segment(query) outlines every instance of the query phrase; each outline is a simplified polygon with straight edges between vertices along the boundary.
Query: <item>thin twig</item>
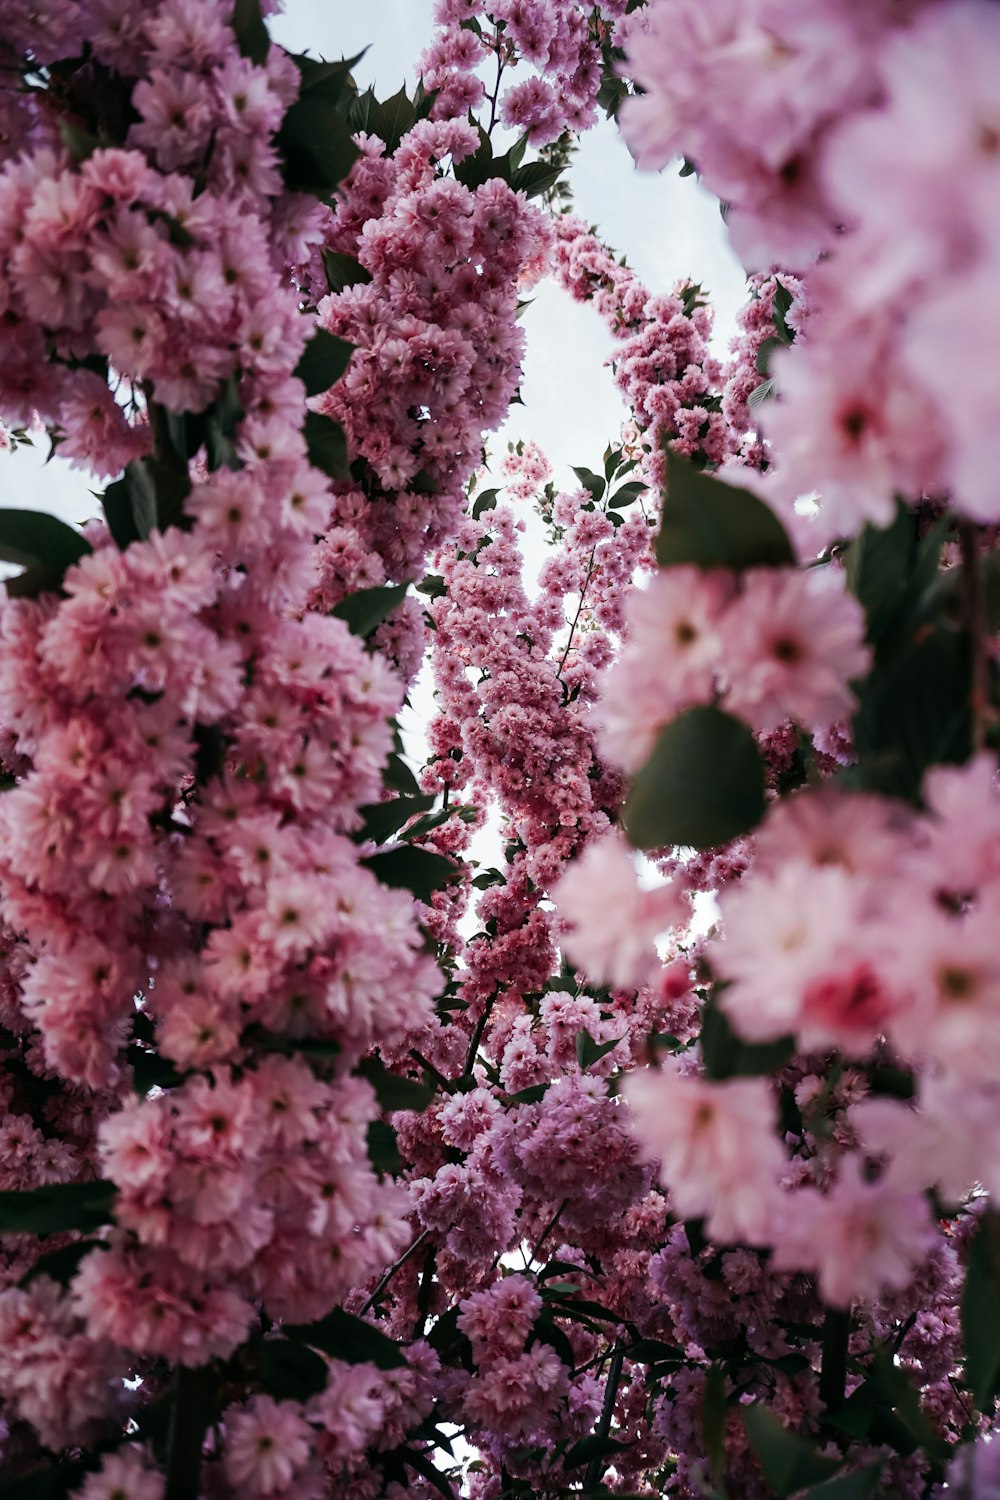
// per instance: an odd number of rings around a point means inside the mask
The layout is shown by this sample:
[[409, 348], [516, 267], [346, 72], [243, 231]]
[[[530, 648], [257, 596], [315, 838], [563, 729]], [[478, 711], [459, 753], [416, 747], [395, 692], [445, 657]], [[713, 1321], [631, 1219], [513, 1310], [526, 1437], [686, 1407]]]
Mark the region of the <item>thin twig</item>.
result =
[[447, 1078], [417, 1049], [411, 1047], [409, 1055], [422, 1068], [441, 1086], [449, 1093], [453, 1091], [454, 1086], [453, 1081]]
[[596, 554], [596, 543], [590, 557], [587, 574], [581, 593], [575, 616], [571, 623], [567, 643], [556, 672], [557, 679], [561, 679], [561, 674], [572, 646], [574, 634], [580, 617], [593, 572]]
[[486, 135], [491, 137], [493, 129], [496, 123], [496, 113], [499, 94], [500, 84], [505, 65], [502, 57], [501, 44], [497, 49], [497, 73], [494, 91], [490, 99], [491, 110], [489, 123], [487, 128]]
[[417, 1251], [426, 1241], [430, 1233], [430, 1229], [424, 1229], [409, 1247], [389, 1269], [385, 1272], [361, 1310], [361, 1317], [370, 1311], [393, 1278], [402, 1267]]
[[561, 1204], [552, 1218], [544, 1229], [529, 1257], [529, 1262], [537, 1260], [542, 1246], [550, 1234], [556, 1227], [563, 1213], [568, 1205], [568, 1197]]

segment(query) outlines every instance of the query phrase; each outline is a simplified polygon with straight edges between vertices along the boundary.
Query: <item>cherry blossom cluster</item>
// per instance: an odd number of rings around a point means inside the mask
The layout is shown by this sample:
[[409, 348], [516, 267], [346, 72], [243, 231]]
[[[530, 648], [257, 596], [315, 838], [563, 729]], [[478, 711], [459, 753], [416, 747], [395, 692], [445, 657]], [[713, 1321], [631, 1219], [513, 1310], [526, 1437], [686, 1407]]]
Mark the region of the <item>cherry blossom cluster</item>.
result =
[[319, 301], [320, 325], [357, 346], [348, 373], [321, 402], [321, 409], [344, 423], [352, 454], [363, 460], [372, 478], [364, 493], [352, 488], [339, 494], [324, 548], [354, 586], [365, 585], [351, 553], [361, 545], [379, 554], [391, 577], [413, 577], [428, 550], [452, 533], [464, 506], [466, 481], [481, 455], [482, 433], [500, 425], [518, 385], [524, 334], [515, 322], [518, 286], [527, 287], [542, 271], [550, 237], [544, 216], [497, 177], [472, 190], [445, 173], [443, 163], [460, 164], [478, 147], [477, 131], [460, 119], [417, 123], [390, 159], [377, 139], [368, 140], [324, 237], [327, 250], [358, 258], [359, 280]]
[[[138, 12], [122, 27], [112, 14], [93, 22], [77, 7], [95, 58], [89, 87], [98, 88], [101, 68], [140, 78], [128, 96], [136, 119], [117, 144], [92, 150], [98, 140], [70, 141], [87, 158], [77, 163], [60, 143], [37, 144], [9, 161], [0, 175], [0, 296], [6, 329], [0, 374], [0, 401], [11, 418], [28, 423], [36, 411], [59, 431], [62, 454], [108, 477], [149, 448], [148, 430], [127, 420], [126, 403], [107, 387], [107, 366], [134, 391], [152, 387], [156, 400], [173, 410], [201, 411], [252, 348], [259, 371], [281, 374], [307, 334], [293, 301], [268, 296], [283, 246], [273, 231], [291, 208], [282, 186], [273, 136], [298, 89], [297, 69], [277, 47], [261, 67], [242, 57], [219, 7], [173, 2]], [[116, 78], [108, 93], [125, 90], [125, 78]]]
[[[969, 1319], [1000, 1319], [995, 1273], [999, 821], [989, 634], [996, 622], [992, 490], [993, 162], [998, 131], [996, 7], [984, 0], [817, 4], [440, 0], [416, 103], [356, 97], [344, 69], [289, 57], [269, 43], [260, 7], [210, 0], [62, 5], [9, 5], [0, 24], [0, 60], [26, 87], [0, 96], [0, 411], [16, 435], [46, 424], [62, 453], [107, 478], [106, 522], [57, 533], [71, 557], [27, 571], [0, 608], [0, 1192], [0, 1469], [6, 1481], [72, 1450], [63, 1488], [79, 1500], [257, 1497], [364, 1500], [624, 1493], [764, 1499], [775, 1491], [770, 1419], [810, 1473], [898, 1496], [990, 1495], [996, 1465], [985, 1441], [1000, 1374]], [[726, 201], [736, 244], [756, 272], [729, 363], [710, 354], [711, 308], [692, 281], [656, 296], [579, 220], [537, 211], [516, 188], [524, 148], [581, 128], [626, 85], [612, 73], [639, 83], [624, 125], [642, 161], [683, 154]], [[557, 280], [607, 322], [629, 421], [602, 467], [560, 493], [537, 443], [509, 447], [488, 490], [482, 445], [517, 395], [523, 342], [518, 300], [552, 255]], [[694, 851], [638, 838], [627, 777], [649, 794], [673, 725], [702, 712], [735, 732], [757, 812]], [[346, 175], [326, 193], [296, 190], [292, 109], [322, 83], [325, 141], [340, 141]], [[394, 719], [425, 659], [437, 694], [419, 786], [401, 761]], [[687, 762], [685, 796], [732, 802], [728, 767]], [[534, 502], [550, 552], [530, 584], [525, 564], [524, 504]], [[454, 869], [439, 856], [470, 862], [466, 879], [411, 894], [399, 871]], [[490, 154], [498, 125], [522, 135], [505, 159]], [[702, 508], [673, 558], [692, 492]], [[615, 822], [653, 855], [640, 866]]]
[[[128, 1405], [120, 1378], [158, 1358], [189, 1367], [231, 1356], [268, 1308], [270, 1318], [316, 1319], [402, 1246], [401, 1199], [369, 1164], [365, 1130], [378, 1113], [372, 1086], [347, 1074], [361, 1055], [427, 1016], [439, 979], [407, 891], [388, 889], [361, 862], [358, 804], [377, 800], [403, 686], [340, 620], [306, 610], [318, 580], [314, 543], [333, 509], [327, 478], [307, 461], [305, 388], [293, 374], [309, 332], [288, 274], [287, 214], [273, 136], [298, 88], [298, 69], [273, 47], [261, 66], [242, 58], [224, 6], [178, 4], [142, 16], [115, 51], [95, 24], [94, 43], [107, 68], [129, 69], [135, 123], [122, 145], [95, 148], [84, 160], [42, 146], [21, 156], [2, 174], [11, 360], [33, 370], [32, 388], [4, 385], [60, 426], [70, 450], [87, 423], [66, 404], [79, 376], [96, 381], [131, 444], [106, 456], [109, 470], [152, 447], [157, 463], [143, 471], [161, 505], [166, 468], [181, 496], [181, 526], [153, 527], [119, 550], [105, 526], [92, 524], [57, 592], [7, 600], [2, 609], [4, 720], [15, 783], [4, 798], [3, 902], [9, 932], [4, 1002], [7, 1065], [90, 1092], [104, 1115], [86, 1157], [45, 1147], [30, 1116], [10, 1131], [19, 1187], [98, 1171], [117, 1191], [111, 1235], [85, 1253], [66, 1291], [44, 1277], [0, 1293], [8, 1322], [0, 1385], [13, 1410], [52, 1449], [89, 1440]], [[238, 413], [229, 456], [178, 467], [169, 421], [204, 407], [235, 372]], [[127, 1104], [124, 1090], [150, 1042], [175, 1068], [168, 1087]], [[131, 424], [91, 365], [104, 359], [143, 388], [143, 419]], [[133, 364], [105, 333], [124, 312], [123, 326], [157, 334]], [[279, 1056], [303, 1041], [319, 1049], [319, 1063]], [[29, 302], [52, 277], [44, 309]], [[321, 214], [313, 208], [312, 245], [321, 239]], [[131, 1406], [156, 1393], [144, 1380]]]
[[599, 710], [607, 755], [631, 772], [647, 759], [660, 728], [691, 705], [718, 701], [761, 734], [793, 721], [810, 731], [844, 720], [856, 703], [849, 683], [865, 675], [872, 655], [864, 643], [865, 623], [859, 602], [847, 591], [843, 573], [828, 567], [800, 570], [756, 568], [740, 575], [692, 568], [663, 569], [654, 574], [647, 589], [633, 592], [626, 606], [629, 640], [606, 680]]
[[[627, 0], [605, 0], [597, 7], [578, 0], [435, 0], [435, 18], [439, 25], [433, 44], [423, 52], [420, 64], [426, 86], [436, 91], [435, 116], [454, 119], [489, 105], [488, 132], [497, 122], [526, 136], [533, 145], [548, 145], [566, 131], [582, 131], [595, 123], [599, 96], [612, 48], [616, 22], [628, 10]], [[515, 83], [510, 75], [524, 68], [530, 75]]]
[[[728, 222], [736, 247], [750, 267], [806, 270], [825, 251], [807, 279], [816, 318], [801, 348], [775, 358], [780, 400], [767, 410], [765, 430], [780, 458], [778, 493], [787, 504], [803, 493], [820, 493], [819, 542], [891, 520], [895, 494], [950, 491], [956, 511], [978, 522], [996, 522], [993, 428], [973, 391], [984, 389], [972, 372], [983, 367], [1000, 307], [995, 288], [996, 63], [1000, 50], [996, 9], [986, 0], [953, 3], [789, 8], [778, 0], [704, 8], [678, 0], [659, 0], [634, 17], [630, 73], [646, 92], [623, 107], [623, 127], [640, 164], [659, 166], [676, 154], [693, 160], [707, 185], [729, 203]], [[934, 133], [927, 121], [941, 109], [950, 121], [948, 132]], [[973, 301], [981, 311], [972, 322], [961, 314]]]
[[645, 476], [655, 488], [663, 479], [662, 451], [666, 442], [677, 452], [702, 463], [721, 464], [734, 455], [738, 446], [722, 411], [723, 364], [708, 351], [713, 314], [698, 285], [688, 282], [678, 284], [670, 294], [651, 294], [631, 268], [617, 259], [606, 243], [575, 216], [567, 213], [556, 220], [556, 244], [553, 256], [554, 275], [575, 300], [592, 304], [617, 341], [611, 360], [616, 383], [641, 433]]

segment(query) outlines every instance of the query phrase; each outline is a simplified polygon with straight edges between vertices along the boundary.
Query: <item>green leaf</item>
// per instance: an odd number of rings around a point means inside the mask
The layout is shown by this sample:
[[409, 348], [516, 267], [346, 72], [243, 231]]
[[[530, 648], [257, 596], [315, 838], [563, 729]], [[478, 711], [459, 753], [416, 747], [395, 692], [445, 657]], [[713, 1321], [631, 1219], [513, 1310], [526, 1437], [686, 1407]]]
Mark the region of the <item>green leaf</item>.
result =
[[339, 423], [321, 413], [308, 411], [303, 429], [307, 445], [309, 462], [332, 478], [342, 480], [350, 478], [350, 470], [345, 432]]
[[610, 1457], [628, 1450], [629, 1445], [618, 1440], [591, 1433], [577, 1440], [566, 1453], [563, 1460], [564, 1466], [568, 1469], [579, 1467], [592, 1461]]
[[386, 1112], [405, 1110], [421, 1114], [435, 1098], [436, 1088], [425, 1082], [393, 1073], [378, 1058], [370, 1057], [363, 1060], [355, 1069], [356, 1073], [370, 1083], [374, 1089], [379, 1107]]
[[495, 508], [499, 492], [497, 488], [482, 491], [477, 497], [473, 505], [471, 513], [473, 519], [478, 520], [484, 512]]
[[442, 575], [428, 574], [415, 587], [417, 591], [430, 599], [442, 597], [447, 594], [447, 588]]
[[579, 480], [582, 487], [586, 489], [595, 503], [600, 503], [606, 488], [606, 482], [604, 478], [594, 473], [585, 467], [573, 466], [573, 471]]
[[275, 1052], [287, 1056], [300, 1056], [318, 1061], [331, 1061], [340, 1056], [342, 1049], [340, 1042], [335, 1039], [324, 1039], [287, 1036], [272, 1032], [262, 1027], [252, 1026], [245, 1033], [246, 1040], [262, 1050]]
[[259, 66], [267, 60], [270, 47], [270, 38], [261, 11], [259, 0], [236, 0], [232, 22], [240, 54]]
[[417, 112], [403, 87], [398, 93], [379, 105], [374, 112], [371, 125], [372, 132], [386, 144], [386, 155], [391, 156], [399, 146], [403, 138], [417, 122]]
[[542, 1343], [553, 1349], [560, 1361], [572, 1372], [575, 1367], [575, 1357], [572, 1345], [565, 1331], [554, 1322], [550, 1313], [546, 1311], [539, 1315], [534, 1324], [532, 1331], [534, 1340]]
[[105, 1251], [110, 1248], [104, 1241], [86, 1239], [72, 1243], [38, 1257], [29, 1270], [17, 1284], [25, 1288], [38, 1276], [46, 1276], [66, 1288], [75, 1275], [81, 1261], [92, 1251]]
[[401, 584], [359, 590], [346, 596], [334, 608], [331, 613], [346, 623], [353, 634], [366, 639], [398, 608], [406, 594], [409, 585]]
[[365, 284], [371, 282], [371, 275], [356, 259], [344, 253], [323, 249], [321, 256], [330, 293], [338, 293], [350, 286], [360, 283]]
[[802, 1496], [800, 1500], [864, 1500], [872, 1494], [878, 1484], [882, 1470], [882, 1462], [874, 1462], [858, 1470], [828, 1480], [810, 1489]]
[[442, 825], [455, 815], [465, 822], [474, 822], [477, 816], [476, 811], [471, 805], [461, 804], [452, 804], [451, 806], [419, 816], [412, 825], [401, 831], [400, 838], [406, 841], [412, 841], [422, 838]]
[[59, 121], [59, 135], [73, 162], [77, 164], [89, 158], [100, 145], [99, 137], [64, 118]]
[[347, 120], [351, 131], [356, 134], [361, 132], [368, 133], [373, 133], [373, 122], [379, 103], [373, 89], [369, 86], [364, 93], [354, 98], [351, 103], [347, 113]]
[[507, 1096], [506, 1103], [513, 1105], [530, 1105], [540, 1102], [544, 1096], [549, 1086], [548, 1082], [527, 1086], [527, 1087]]
[[480, 145], [476, 152], [467, 156], [453, 168], [455, 178], [464, 186], [472, 191], [494, 176], [506, 177], [508, 164], [505, 158], [494, 159], [490, 138], [480, 125]]
[[885, 1444], [906, 1457], [922, 1448], [932, 1457], [943, 1462], [949, 1455], [949, 1444], [935, 1432], [921, 1406], [919, 1395], [904, 1370], [895, 1364], [891, 1353], [884, 1349], [877, 1351], [866, 1379], [854, 1390], [841, 1410], [827, 1415], [825, 1419], [829, 1425], [867, 1439], [876, 1444]]
[[993, 1398], [1000, 1387], [1000, 1285], [991, 1245], [995, 1222], [989, 1212], [981, 1222], [971, 1245], [961, 1306], [962, 1329], [965, 1352], [965, 1377], [978, 1409], [984, 1412], [991, 1411]]
[[577, 1060], [582, 1070], [586, 1071], [598, 1060], [613, 1050], [618, 1044], [620, 1038], [615, 1038], [601, 1043], [597, 1043], [586, 1028], [582, 1028], [577, 1034], [575, 1047]]
[[[915, 627], [924, 621], [929, 601], [933, 607], [940, 576], [939, 568], [940, 554], [949, 524], [945, 517], [921, 538], [915, 514], [905, 503], [899, 500], [893, 521], [885, 529], [867, 525], [843, 552], [843, 562], [848, 585], [866, 611], [867, 638], [881, 656], [910, 642]], [[943, 597], [937, 603], [947, 604]]]
[[747, 405], [750, 410], [754, 410], [774, 395], [776, 387], [776, 381], [770, 377], [748, 394]]
[[154, 529], [165, 530], [179, 521], [183, 514], [183, 504], [191, 489], [190, 481], [181, 471], [153, 457], [149, 457], [129, 463], [122, 478], [107, 487], [102, 502], [109, 528], [119, 549], [124, 550], [135, 541], [146, 540]]
[[124, 477], [108, 485], [102, 497], [102, 506], [110, 534], [121, 552], [134, 542], [143, 539], [133, 509], [131, 488]]
[[610, 498], [609, 504], [620, 510], [634, 503], [649, 488], [644, 484], [637, 481], [631, 481], [621, 486]]
[[822, 1457], [807, 1440], [785, 1428], [764, 1405], [755, 1404], [744, 1408], [743, 1418], [751, 1446], [771, 1487], [778, 1496], [785, 1497], [796, 1491], [829, 1478], [842, 1466], [840, 1461]]
[[702, 1399], [702, 1426], [705, 1449], [713, 1476], [721, 1476], [724, 1467], [725, 1447], [725, 1433], [727, 1410], [726, 1384], [723, 1370], [714, 1363], [707, 1372]]
[[667, 454], [667, 480], [661, 529], [656, 540], [656, 558], [662, 566], [694, 565], [703, 568], [745, 569], [768, 566], [792, 566], [796, 559], [785, 528], [771, 510], [750, 491], [732, 487], [699, 470], [670, 450]]
[[261, 1387], [266, 1393], [279, 1398], [303, 1402], [325, 1390], [328, 1378], [328, 1366], [321, 1356], [302, 1344], [283, 1337], [262, 1339], [251, 1346], [257, 1367], [257, 1377]]
[[284, 159], [284, 181], [288, 190], [313, 194], [327, 199], [349, 173], [360, 153], [352, 138], [350, 130], [335, 106], [314, 89], [296, 101], [286, 113], [276, 141]]
[[407, 796], [417, 796], [421, 794], [421, 789], [412, 771], [399, 753], [393, 752], [388, 758], [383, 775], [383, 781], [386, 787]]
[[458, 878], [461, 872], [449, 858], [427, 850], [406, 845], [373, 854], [362, 861], [363, 865], [373, 872], [382, 883], [391, 887], [407, 889], [420, 901], [429, 903], [434, 890]]
[[794, 1053], [794, 1037], [790, 1035], [762, 1043], [747, 1043], [733, 1030], [724, 1012], [713, 997], [703, 1008], [700, 1042], [704, 1064], [708, 1077], [715, 1080], [744, 1076], [755, 1076], [773, 1073], [785, 1065]]
[[787, 323], [787, 314], [793, 305], [793, 296], [786, 286], [782, 282], [777, 281], [772, 303], [772, 323], [775, 328], [780, 339], [786, 343], [794, 342], [795, 333]]
[[929, 766], [941, 763], [963, 764], [971, 753], [972, 738], [970, 662], [966, 637], [958, 632], [940, 626], [894, 656], [886, 665], [877, 667], [859, 688], [860, 706], [854, 721], [855, 740], [860, 760], [854, 779], [872, 790], [917, 801], [923, 776]]
[[34, 1470], [20, 1478], [0, 1486], [0, 1500], [61, 1500], [84, 1481], [89, 1470], [83, 1461], [72, 1460], [67, 1462]]
[[28, 1234], [41, 1236], [73, 1230], [90, 1231], [112, 1221], [112, 1207], [118, 1189], [110, 1182], [97, 1181], [93, 1182], [48, 1185], [28, 1191], [0, 1191], [0, 1234]]
[[[93, 550], [89, 542], [79, 531], [53, 516], [40, 512], [18, 509], [0, 509], [0, 560], [22, 566], [32, 574], [31, 586], [33, 592], [58, 591], [66, 570]], [[11, 584], [17, 584], [17, 578], [8, 581], [8, 591], [14, 593]]]
[[304, 54], [290, 54], [300, 73], [300, 97], [309, 94], [323, 99], [332, 104], [337, 104], [345, 93], [354, 95], [356, 91], [350, 72], [367, 52], [366, 48], [351, 58], [334, 61], [312, 58]]
[[667, 724], [660, 732], [651, 756], [635, 777], [624, 811], [622, 824], [631, 843], [638, 849], [652, 849], [675, 845], [706, 849], [721, 845], [756, 826], [763, 816], [765, 805], [764, 766], [750, 730], [742, 722], [712, 706], [701, 706], [688, 710]]
[[353, 836], [359, 841], [370, 839], [378, 844], [384, 842], [415, 815], [429, 810], [434, 804], [437, 794], [401, 797], [378, 803], [364, 805], [359, 809], [364, 819], [363, 827]]
[[288, 1338], [296, 1340], [348, 1364], [372, 1363], [380, 1370], [405, 1368], [408, 1362], [398, 1343], [376, 1327], [338, 1307], [322, 1319], [307, 1325], [286, 1324], [283, 1331]]
[[309, 341], [293, 373], [305, 386], [307, 396], [316, 396], [329, 390], [342, 376], [347, 368], [355, 346], [319, 327]]
[[786, 346], [787, 341], [775, 334], [764, 339], [758, 348], [755, 360], [755, 371], [763, 377], [769, 378], [771, 357], [776, 350]]
[[127, 1059], [133, 1070], [133, 1085], [139, 1097], [144, 1097], [154, 1088], [173, 1088], [183, 1082], [184, 1075], [168, 1060], [164, 1058], [153, 1048], [131, 1043], [127, 1050]]
[[554, 166], [544, 161], [538, 160], [520, 167], [513, 171], [509, 179], [510, 186], [514, 191], [523, 192], [529, 198], [543, 194], [557, 183], [564, 169], [562, 166]]
[[379, 1174], [395, 1177], [402, 1172], [404, 1164], [398, 1148], [396, 1131], [385, 1121], [376, 1119], [369, 1122], [366, 1134], [366, 1148], [369, 1161]]

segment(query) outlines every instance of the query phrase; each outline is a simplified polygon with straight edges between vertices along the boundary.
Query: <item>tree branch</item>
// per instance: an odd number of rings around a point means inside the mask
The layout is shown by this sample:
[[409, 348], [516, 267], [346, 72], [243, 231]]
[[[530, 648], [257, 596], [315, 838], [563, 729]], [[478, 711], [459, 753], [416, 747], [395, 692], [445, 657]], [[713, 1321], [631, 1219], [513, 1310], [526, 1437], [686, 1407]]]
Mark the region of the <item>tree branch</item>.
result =
[[365, 1315], [373, 1307], [383, 1291], [402, 1267], [417, 1251], [427, 1239], [430, 1231], [425, 1228], [400, 1257], [381, 1277], [374, 1290], [361, 1309], [361, 1316]]
[[962, 574], [962, 608], [963, 624], [969, 639], [971, 670], [970, 699], [972, 722], [972, 749], [976, 754], [985, 747], [987, 729], [992, 716], [990, 699], [986, 604], [980, 571], [977, 544], [977, 529], [974, 523], [961, 521], [959, 527]]
[[[620, 1344], [616, 1344], [613, 1350], [602, 1410], [594, 1435], [601, 1440], [607, 1439], [609, 1433], [623, 1366], [624, 1351]], [[582, 1488], [586, 1491], [597, 1485], [602, 1476], [605, 1465], [600, 1458], [595, 1458], [587, 1465]]]
[[174, 1400], [170, 1425], [165, 1500], [189, 1500], [199, 1494], [202, 1447], [211, 1412], [214, 1377], [209, 1366], [190, 1368], [181, 1365], [176, 1372]]
[[819, 1383], [820, 1397], [828, 1411], [835, 1412], [843, 1405], [846, 1383], [848, 1349], [851, 1324], [851, 1309], [827, 1308], [824, 1323], [822, 1341], [822, 1356]]

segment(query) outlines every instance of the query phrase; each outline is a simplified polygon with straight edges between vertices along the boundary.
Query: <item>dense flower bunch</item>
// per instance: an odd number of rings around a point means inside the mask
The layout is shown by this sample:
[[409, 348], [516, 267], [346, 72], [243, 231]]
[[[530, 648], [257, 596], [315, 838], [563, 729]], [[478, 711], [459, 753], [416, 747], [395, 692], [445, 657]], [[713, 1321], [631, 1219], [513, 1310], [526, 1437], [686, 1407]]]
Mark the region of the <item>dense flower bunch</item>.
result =
[[381, 140], [369, 139], [324, 237], [328, 253], [357, 258], [357, 281], [319, 301], [320, 325], [356, 345], [349, 372], [322, 400], [321, 409], [344, 423], [352, 455], [366, 463], [367, 488], [339, 494], [322, 553], [350, 587], [385, 580], [361, 571], [352, 553], [361, 547], [378, 555], [391, 578], [412, 578], [422, 567], [428, 550], [453, 533], [463, 510], [467, 477], [480, 458], [483, 433], [499, 426], [517, 389], [525, 334], [515, 322], [518, 288], [528, 288], [544, 264], [550, 234], [545, 218], [498, 176], [471, 188], [439, 169], [443, 158], [458, 170], [478, 146], [478, 133], [464, 121], [418, 122], [390, 159]]
[[[287, 56], [254, 3], [6, 5], [0, 65], [0, 448], [39, 436], [106, 481], [102, 519], [78, 530], [32, 512], [0, 511], [0, 556], [23, 568], [0, 609], [0, 1475], [82, 1500], [189, 1500], [197, 1495], [405, 1500], [625, 1494], [742, 1497], [992, 1495], [998, 1289], [998, 716], [992, 333], [1000, 30], [991, 0], [752, 0], [440, 2], [416, 95], [358, 94], [347, 65]], [[712, 309], [694, 282], [655, 294], [582, 221], [528, 203], [554, 185], [566, 140], [627, 94], [622, 127], [641, 163], [681, 156], [725, 202], [735, 245], [754, 274], [728, 362], [711, 352]], [[522, 293], [548, 271], [611, 329], [613, 375], [629, 411], [617, 443], [561, 490], [536, 442], [484, 452], [519, 389]], [[425, 663], [436, 695], [424, 767], [408, 768], [395, 720]]]
[[[421, 67], [426, 86], [436, 91], [435, 115], [454, 119], [489, 104], [488, 130], [497, 120], [510, 129], [526, 133], [532, 145], [552, 144], [564, 131], [580, 131], [595, 123], [598, 104], [610, 103], [602, 94], [613, 46], [616, 21], [632, 8], [626, 0], [603, 0], [599, 7], [575, 0], [436, 0], [434, 15], [439, 27], [433, 43], [421, 56]], [[514, 84], [509, 74], [526, 67], [531, 75]]]
[[674, 451], [703, 463], [722, 464], [735, 453], [734, 437], [722, 412], [723, 365], [708, 351], [713, 315], [697, 284], [682, 283], [669, 295], [652, 296], [635, 273], [574, 215], [566, 214], [557, 219], [557, 243], [552, 266], [557, 277], [575, 300], [593, 304], [616, 340], [612, 363], [616, 382], [642, 435], [643, 477], [657, 487], [663, 478], [662, 453], [667, 441]]

